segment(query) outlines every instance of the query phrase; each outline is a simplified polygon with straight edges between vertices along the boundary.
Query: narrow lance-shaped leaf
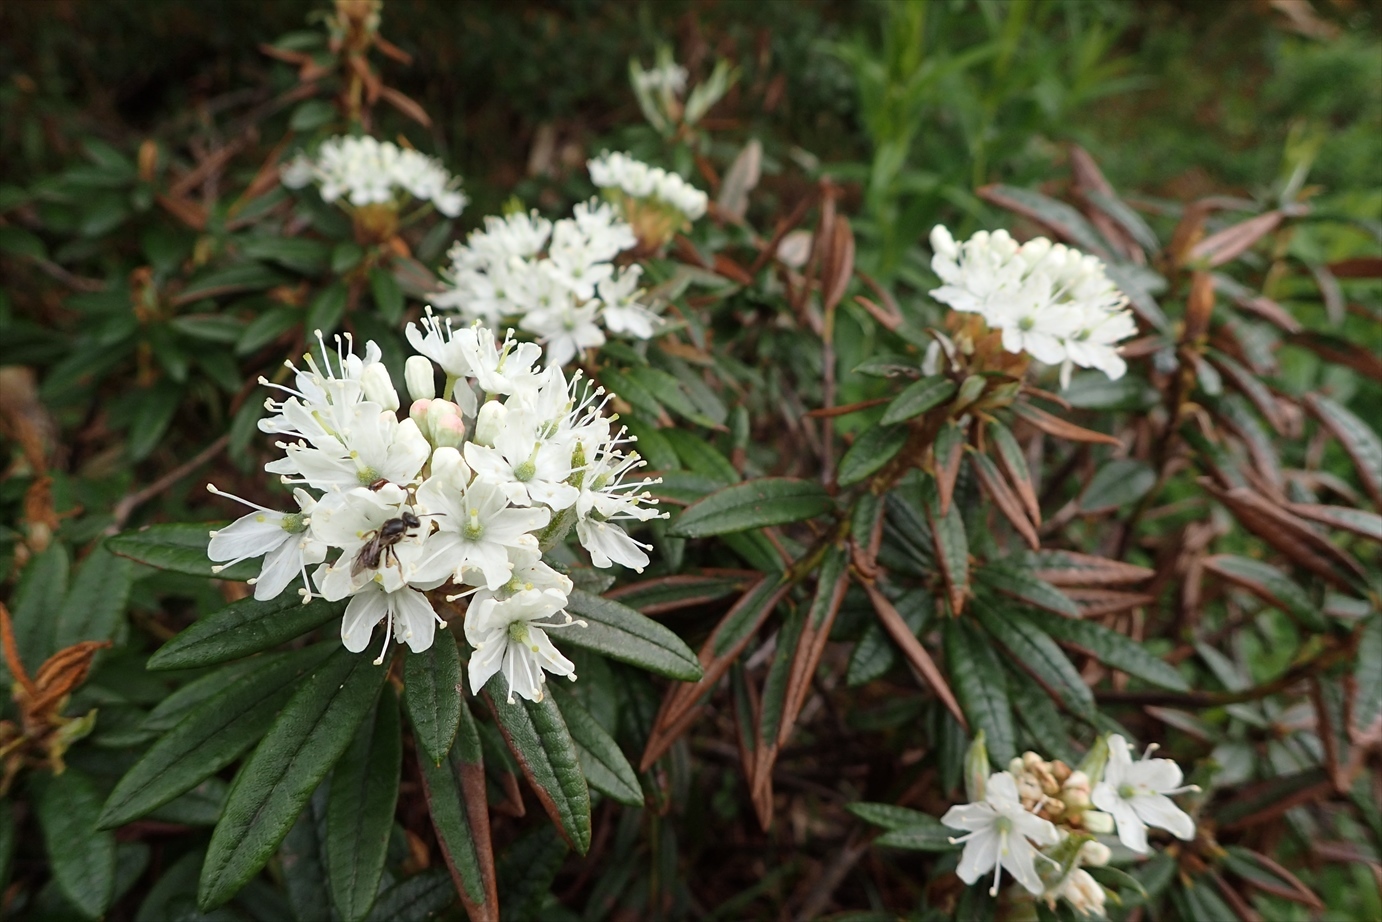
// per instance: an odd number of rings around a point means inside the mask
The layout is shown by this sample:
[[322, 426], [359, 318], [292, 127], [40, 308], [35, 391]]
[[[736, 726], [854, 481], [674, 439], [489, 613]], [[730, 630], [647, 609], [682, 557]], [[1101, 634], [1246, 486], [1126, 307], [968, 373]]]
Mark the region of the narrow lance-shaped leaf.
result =
[[614, 739], [577, 698], [558, 684], [554, 684], [550, 689], [558, 704], [562, 716], [574, 742], [581, 767], [589, 785], [620, 803], [640, 808], [644, 803], [644, 796], [636, 773]]
[[486, 686], [485, 693], [511, 750], [518, 759], [535, 793], [570, 845], [581, 855], [589, 849], [591, 829], [589, 792], [570, 733], [555, 702], [548, 696], [536, 703], [517, 696], [510, 702], [506, 681], [502, 675], [496, 675]]
[[1110, 667], [1121, 670], [1158, 686], [1177, 691], [1188, 691], [1188, 684], [1173, 667], [1150, 653], [1138, 643], [1122, 634], [1091, 622], [1069, 619], [1034, 609], [1027, 612], [1027, 617], [1038, 627], [1060, 643], [1085, 651]]
[[1336, 402], [1321, 396], [1312, 394], [1305, 397], [1305, 405], [1339, 440], [1352, 460], [1367, 492], [1375, 505], [1382, 509], [1382, 441], [1373, 429], [1351, 412]]
[[924, 494], [925, 512], [931, 532], [937, 559], [945, 583], [952, 612], [957, 616], [962, 613], [969, 593], [969, 559], [968, 542], [962, 518], [958, 509], [953, 506], [945, 513], [940, 513], [938, 497], [928, 482]]
[[1007, 563], [988, 563], [975, 572], [975, 580], [982, 585], [1004, 595], [1040, 609], [1071, 618], [1081, 618], [1082, 612], [1071, 598], [1048, 582], [1039, 578], [1033, 570]]
[[944, 375], [934, 375], [911, 383], [900, 392], [889, 405], [880, 421], [881, 425], [891, 425], [909, 420], [938, 406], [952, 397], [957, 389], [957, 385]]
[[155, 670], [182, 669], [216, 664], [270, 649], [340, 617], [344, 609], [344, 602], [331, 602], [318, 598], [304, 605], [297, 595], [286, 593], [272, 600], [263, 602], [250, 598], [243, 599], [216, 613], [200, 619], [159, 649], [149, 660], [147, 668]]
[[970, 461], [981, 487], [1015, 529], [1034, 550], [1040, 547], [1040, 539], [1021, 502], [1002, 477], [996, 464], [984, 454], [976, 451], [970, 454]]
[[955, 690], [966, 714], [976, 728], [984, 731], [989, 754], [996, 765], [1005, 765], [1016, 753], [1016, 738], [1011, 707], [1006, 690], [1007, 682], [1000, 662], [992, 650], [964, 621], [950, 621], [945, 626], [945, 647], [948, 671], [955, 684]]
[[577, 589], [569, 593], [567, 613], [588, 623], [585, 627], [575, 627], [561, 633], [558, 639], [561, 643], [590, 649], [614, 659], [682, 681], [695, 681], [701, 677], [701, 667], [695, 655], [675, 633], [628, 606], [616, 601]]
[[833, 508], [833, 501], [819, 483], [789, 478], [763, 478], [724, 488], [692, 504], [669, 526], [668, 535], [696, 538], [800, 521], [818, 516]]
[[1205, 559], [1203, 565], [1207, 570], [1252, 593], [1268, 603], [1295, 617], [1301, 624], [1312, 630], [1323, 631], [1329, 626], [1315, 604], [1303, 589], [1278, 569], [1264, 562], [1232, 555], [1221, 554]]
[[968, 430], [968, 423], [963, 427], [952, 421], [943, 426], [937, 435], [933, 448], [935, 477], [940, 506], [940, 513], [944, 515], [948, 514], [963, 460], [965, 443]]
[[892, 604], [875, 585], [865, 583], [864, 587], [884, 628], [922, 678], [932, 689], [961, 726], [968, 731], [969, 723], [948, 682], [933, 660]]
[[878, 425], [869, 428], [859, 435], [841, 459], [836, 478], [838, 485], [844, 487], [858, 483], [880, 470], [902, 450], [908, 439], [907, 427]]
[[998, 462], [1021, 501], [1033, 523], [1040, 526], [1041, 514], [1034, 483], [1023, 452], [1016, 439], [1008, 428], [995, 420], [988, 425], [988, 434], [995, 449]]
[[38, 782], [34, 805], [48, 856], [49, 867], [62, 895], [87, 918], [97, 919], [105, 914], [114, 898], [115, 883], [116, 843], [113, 833], [98, 830], [96, 825], [100, 810], [100, 798], [91, 781], [82, 773], [70, 768], [59, 775], [43, 777]]
[[798, 609], [786, 617], [778, 634], [775, 653], [759, 699], [755, 737], [752, 741], [756, 753], [750, 778], [750, 788], [761, 826], [766, 829], [772, 818], [772, 770], [777, 757], [789, 690], [788, 682], [793, 665], [794, 653], [802, 636], [809, 612]]
[[1084, 428], [1025, 403], [1018, 402], [1011, 405], [1015, 414], [1036, 428], [1050, 435], [1069, 441], [1085, 442], [1107, 444], [1120, 447], [1122, 443], [1115, 437]]
[[424, 793], [435, 832], [454, 885], [472, 922], [496, 922], [499, 918], [495, 865], [491, 839], [481, 742], [476, 723], [467, 706], [463, 711], [454, 746], [440, 767], [424, 757], [419, 758]]
[[211, 531], [225, 523], [179, 523], [147, 526], [136, 531], [122, 533], [106, 540], [106, 547], [115, 554], [162, 569], [194, 575], [230, 580], [246, 580], [259, 573], [260, 563], [255, 559], [215, 572], [211, 569], [217, 564], [206, 556]]
[[984, 629], [1012, 654], [1013, 661], [1032, 674], [1073, 713], [1082, 716], [1091, 715], [1095, 707], [1093, 694], [1083, 680], [1078, 671], [1055, 642], [1029, 620], [1017, 612], [995, 608], [986, 602], [976, 602], [974, 612]]
[[806, 700], [814, 676], [849, 585], [845, 554], [841, 547], [831, 547], [823, 558], [817, 577], [817, 588], [793, 657], [782, 714], [777, 744], [784, 746]]
[[178, 723], [154, 744], [120, 780], [108, 798], [99, 821], [103, 828], [115, 828], [146, 814], [190, 790], [235, 760], [263, 736], [294, 692], [304, 672], [315, 667], [338, 646], [333, 642], [267, 660], [231, 679], [220, 693], [208, 697], [184, 714]]
[[456, 643], [449, 630], [439, 631], [432, 646], [425, 652], [408, 654], [404, 668], [404, 700], [416, 741], [435, 766], [445, 761], [455, 738], [464, 705], [462, 670]]
[[332, 900], [346, 922], [364, 919], [378, 894], [399, 791], [402, 753], [401, 730], [398, 703], [392, 689], [386, 688], [376, 704], [373, 717], [361, 723], [351, 744], [333, 772], [327, 808], [326, 854]]
[[61, 649], [82, 641], [108, 640], [113, 637], [128, 600], [134, 568], [128, 559], [111, 554], [102, 543], [95, 548], [82, 563], [57, 615], [55, 627], [56, 635], [55, 649]]
[[301, 685], [235, 779], [221, 820], [213, 832], [199, 886], [198, 904], [206, 912], [226, 902], [271, 858], [313, 791], [349, 745], [357, 727], [374, 704], [389, 670], [375, 665], [368, 656], [349, 653], [342, 647], [317, 668]]

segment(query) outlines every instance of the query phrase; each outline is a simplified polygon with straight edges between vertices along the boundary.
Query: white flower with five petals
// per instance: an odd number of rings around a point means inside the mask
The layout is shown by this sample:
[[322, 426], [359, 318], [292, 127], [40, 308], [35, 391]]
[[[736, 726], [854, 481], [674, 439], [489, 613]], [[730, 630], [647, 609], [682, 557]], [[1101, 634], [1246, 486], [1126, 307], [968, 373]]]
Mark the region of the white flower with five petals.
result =
[[515, 693], [531, 701], [542, 701], [546, 671], [575, 680], [575, 666], [551, 642], [545, 631], [569, 625], [585, 625], [566, 614], [564, 623], [547, 620], [563, 612], [567, 599], [566, 595], [554, 589], [524, 589], [501, 601], [490, 595], [478, 596], [470, 603], [465, 620], [465, 637], [475, 650], [469, 665], [471, 693], [478, 694], [493, 675], [502, 671], [508, 685], [508, 701], [512, 702]]
[[1053, 824], [1024, 809], [1013, 776], [1006, 771], [990, 775], [985, 786], [984, 800], [974, 803], [952, 806], [940, 819], [945, 826], [969, 831], [966, 835], [950, 841], [965, 845], [957, 870], [958, 875], [966, 884], [972, 884], [991, 869], [995, 869], [994, 883], [990, 893], [996, 896], [1001, 872], [1005, 868], [1024, 887], [1033, 894], [1042, 894], [1044, 885], [1035, 867], [1035, 857], [1039, 854], [1033, 846], [1050, 846], [1059, 842], [1059, 833]]
[[1173, 760], [1148, 757], [1155, 746], [1149, 748], [1143, 759], [1134, 762], [1130, 754], [1131, 746], [1122, 736], [1114, 734], [1108, 737], [1109, 756], [1102, 779], [1093, 789], [1092, 800], [1095, 807], [1113, 816], [1120, 840], [1128, 849], [1145, 854], [1148, 849], [1146, 829], [1151, 826], [1167, 830], [1182, 840], [1192, 840], [1195, 834], [1195, 822], [1172, 801], [1168, 795], [1198, 790], [1196, 786], [1182, 786], [1183, 772]]

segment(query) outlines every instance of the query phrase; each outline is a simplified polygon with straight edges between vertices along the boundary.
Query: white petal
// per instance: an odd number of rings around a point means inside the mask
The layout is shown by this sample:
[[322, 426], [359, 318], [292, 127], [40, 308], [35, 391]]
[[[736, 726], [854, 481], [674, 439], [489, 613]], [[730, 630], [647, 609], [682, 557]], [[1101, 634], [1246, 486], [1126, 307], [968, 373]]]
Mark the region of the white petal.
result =
[[1014, 878], [1033, 894], [1040, 894], [1044, 889], [1044, 885], [1035, 869], [1034, 849], [1023, 837], [1010, 835], [1006, 841], [1006, 853], [1001, 856], [1002, 866], [1012, 874]]
[[1195, 833], [1195, 825], [1192, 819], [1163, 794], [1139, 795], [1131, 800], [1131, 804], [1138, 817], [1149, 825], [1168, 830], [1182, 840], [1193, 840]]
[[386, 594], [376, 589], [367, 589], [352, 597], [347, 607], [342, 623], [342, 641], [347, 650], [353, 653], [361, 653], [368, 645], [375, 625], [388, 614], [388, 598]]
[[973, 837], [966, 842], [956, 873], [967, 884], [973, 884], [983, 875], [992, 870], [999, 860], [999, 836], [995, 831], [987, 830], [975, 833]]
[[271, 552], [286, 540], [296, 537], [282, 529], [283, 514], [274, 512], [254, 512], [237, 520], [227, 527], [220, 529], [209, 540], [207, 556], [214, 561], [226, 561], [258, 556]]

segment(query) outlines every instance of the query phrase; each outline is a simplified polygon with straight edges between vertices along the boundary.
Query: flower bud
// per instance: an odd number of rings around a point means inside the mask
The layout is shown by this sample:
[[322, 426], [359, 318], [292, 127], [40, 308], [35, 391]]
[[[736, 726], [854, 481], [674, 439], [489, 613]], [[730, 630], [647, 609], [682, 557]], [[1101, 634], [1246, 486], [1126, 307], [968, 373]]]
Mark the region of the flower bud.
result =
[[985, 741], [985, 733], [980, 729], [967, 751], [964, 762], [964, 777], [968, 799], [972, 802], [978, 802], [984, 799], [987, 780], [991, 772]]
[[440, 478], [444, 481], [450, 481], [450, 486], [458, 489], [464, 487], [470, 479], [471, 471], [458, 450], [453, 447], [445, 446], [435, 449], [431, 458], [431, 477]]
[[400, 406], [400, 401], [397, 393], [393, 386], [387, 368], [379, 361], [365, 367], [361, 374], [361, 383], [366, 399], [378, 404], [388, 411], [396, 411]]
[[479, 410], [475, 426], [474, 441], [478, 444], [488, 447], [492, 447], [496, 438], [503, 428], [507, 415], [507, 409], [500, 401], [487, 401]]
[[419, 427], [421, 431], [430, 438], [430, 433], [426, 424], [427, 412], [432, 401], [425, 399], [415, 400], [410, 406], [409, 411], [409, 416]]
[[1097, 841], [1089, 841], [1083, 844], [1081, 852], [1081, 861], [1085, 866], [1100, 867], [1105, 866], [1111, 858], [1111, 851], [1109, 847]]
[[1112, 834], [1116, 826], [1112, 814], [1091, 810], [1084, 813], [1082, 819], [1083, 826], [1090, 832], [1101, 835]]
[[436, 396], [435, 387], [435, 371], [431, 360], [422, 355], [416, 355], [408, 358], [405, 365], [405, 382], [409, 393], [414, 401], [429, 400]]
[[450, 401], [438, 399], [430, 401], [427, 413], [427, 425], [429, 434], [434, 445], [438, 447], [446, 447], [459, 448], [465, 441], [466, 429], [458, 406]]

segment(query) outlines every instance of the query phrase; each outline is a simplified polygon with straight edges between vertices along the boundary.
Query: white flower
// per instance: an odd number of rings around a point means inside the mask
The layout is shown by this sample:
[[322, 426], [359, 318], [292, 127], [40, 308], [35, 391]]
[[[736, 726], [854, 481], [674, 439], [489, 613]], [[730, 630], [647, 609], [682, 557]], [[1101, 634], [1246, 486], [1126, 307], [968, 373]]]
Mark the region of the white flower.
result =
[[958, 876], [967, 884], [972, 884], [990, 869], [996, 869], [991, 894], [996, 896], [1001, 871], [1006, 868], [1018, 882], [1033, 894], [1041, 894], [1045, 888], [1035, 868], [1035, 856], [1039, 853], [1032, 847], [1055, 845], [1060, 835], [1051, 823], [1034, 815], [1023, 808], [1014, 779], [1008, 772], [998, 772], [987, 778], [984, 801], [951, 807], [941, 818], [943, 825], [968, 831], [968, 835], [950, 841], [966, 844], [957, 869]]
[[543, 310], [530, 312], [519, 322], [522, 328], [536, 335], [545, 348], [550, 365], [564, 365], [588, 348], [597, 348], [606, 342], [606, 337], [596, 322], [598, 303], [589, 303], [579, 306], [568, 303]]
[[642, 293], [638, 286], [642, 270], [640, 266], [634, 265], [623, 270], [617, 278], [611, 277], [599, 283], [596, 293], [603, 304], [601, 316], [605, 326], [610, 332], [628, 335], [638, 339], [650, 339], [654, 332], [654, 326], [662, 320], [637, 300]]
[[510, 508], [508, 498], [502, 486], [478, 476], [466, 483], [469, 470], [454, 449], [440, 448], [434, 454], [432, 475], [417, 490], [418, 505], [427, 513], [435, 514], [439, 531], [429, 539], [428, 556], [418, 565], [423, 579], [448, 574], [456, 580], [497, 590], [510, 580], [512, 567], [508, 549], [536, 549], [537, 541], [532, 532], [549, 523], [550, 511], [546, 508]]
[[432, 448], [412, 418], [399, 421], [396, 414], [374, 403], [364, 402], [352, 406], [338, 423], [340, 428], [308, 441], [280, 444], [288, 456], [265, 466], [266, 471], [282, 475], [284, 482], [308, 484], [318, 489], [348, 489], [359, 486], [368, 486], [382, 480], [397, 484], [414, 484]]
[[686, 68], [671, 61], [647, 70], [635, 70], [635, 84], [638, 88], [649, 91], [667, 92], [679, 97], [684, 92], [689, 74]]
[[706, 194], [687, 183], [681, 176], [640, 162], [627, 153], [605, 151], [600, 156], [589, 161], [587, 165], [594, 185], [603, 189], [616, 189], [633, 198], [651, 198], [678, 211], [689, 221], [695, 221], [705, 214], [708, 202]]
[[411, 585], [404, 585], [390, 592], [377, 582], [371, 581], [351, 597], [343, 618], [341, 633], [343, 645], [352, 653], [362, 652], [367, 646], [374, 628], [383, 619], [386, 625], [384, 645], [374, 665], [382, 665], [391, 640], [395, 635], [402, 639], [414, 653], [424, 652], [432, 646], [437, 625], [445, 627], [446, 623], [436, 613], [426, 595]]
[[339, 600], [357, 592], [369, 582], [378, 582], [389, 590], [395, 590], [417, 578], [417, 564], [428, 529], [422, 526], [404, 531], [399, 539], [382, 552], [372, 567], [360, 557], [360, 551], [373, 542], [386, 522], [398, 519], [406, 512], [413, 514], [407, 503], [408, 494], [394, 483], [387, 483], [376, 489], [361, 487], [330, 492], [318, 503], [313, 519], [313, 532], [321, 541], [343, 552], [334, 562], [320, 566], [314, 575], [319, 592], [328, 600]]
[[512, 703], [514, 694], [535, 702], [542, 700], [545, 671], [575, 680], [574, 664], [557, 650], [546, 634], [546, 630], [573, 624], [584, 626], [584, 622], [573, 621], [568, 614], [564, 623], [553, 623], [545, 620], [563, 611], [567, 601], [566, 595], [555, 589], [525, 589], [501, 601], [490, 595], [478, 596], [469, 604], [465, 620], [465, 636], [475, 650], [469, 664], [470, 687], [473, 694], [478, 694], [492, 676], [501, 670], [508, 684], [508, 701]]
[[390, 203], [401, 206], [408, 198], [431, 202], [443, 216], [457, 217], [469, 200], [459, 189], [459, 179], [453, 179], [436, 159], [372, 137], [351, 137], [339, 136], [323, 142], [313, 158], [301, 153], [281, 169], [281, 181], [290, 188], [299, 189], [315, 181], [324, 200], [331, 203], [343, 197], [353, 206]]
[[1062, 379], [1068, 383], [1070, 365], [1099, 369], [1115, 380], [1127, 369], [1117, 350], [1117, 343], [1136, 333], [1136, 326], [1126, 308], [1127, 299], [1107, 277], [1102, 263], [1096, 258], [1040, 237], [1019, 245], [1004, 231], [980, 232], [958, 245], [946, 229], [939, 225], [931, 231], [932, 267], [943, 283], [929, 294], [956, 311], [980, 314], [990, 328], [1001, 331], [1004, 348], [1013, 353], [1025, 352], [1045, 364], [1062, 365]]
[[1108, 738], [1109, 755], [1103, 778], [1094, 788], [1092, 799], [1095, 806], [1113, 816], [1121, 842], [1130, 849], [1144, 854], [1148, 850], [1146, 828], [1150, 826], [1166, 829], [1182, 840], [1192, 840], [1195, 834], [1195, 822], [1166, 795], [1199, 789], [1194, 786], [1182, 786], [1183, 773], [1173, 760], [1148, 757], [1155, 747], [1151, 747], [1140, 761], [1134, 762], [1130, 756], [1131, 745], [1116, 733]]
[[316, 501], [302, 489], [292, 491], [299, 508], [297, 513], [278, 512], [240, 498], [207, 484], [209, 492], [235, 500], [258, 510], [237, 520], [225, 528], [211, 531], [207, 555], [211, 560], [225, 562], [211, 569], [217, 573], [244, 560], [263, 555], [265, 559], [258, 577], [249, 580], [255, 587], [255, 598], [263, 602], [277, 597], [297, 575], [301, 575], [306, 588], [299, 590], [305, 604], [312, 597], [306, 567], [324, 560], [327, 548], [309, 529]]
[[490, 447], [474, 442], [466, 443], [463, 456], [475, 473], [498, 484], [512, 503], [517, 506], [528, 506], [535, 502], [543, 503], [557, 511], [573, 505], [579, 495], [577, 489], [565, 482], [571, 473], [570, 450], [563, 445], [539, 440], [536, 427], [538, 423], [520, 410], [508, 414], [506, 422]]

